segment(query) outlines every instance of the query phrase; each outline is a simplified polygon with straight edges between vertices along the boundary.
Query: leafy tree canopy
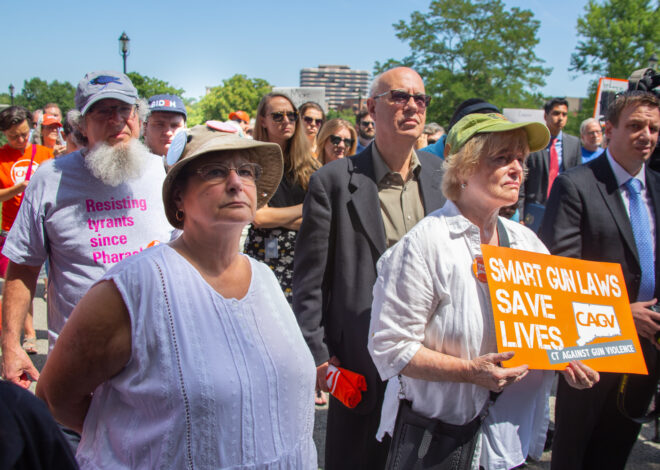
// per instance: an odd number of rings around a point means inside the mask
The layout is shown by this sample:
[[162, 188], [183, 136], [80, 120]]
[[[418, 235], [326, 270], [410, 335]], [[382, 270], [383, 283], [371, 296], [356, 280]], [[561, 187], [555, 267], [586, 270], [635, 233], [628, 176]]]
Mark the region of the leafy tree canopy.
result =
[[174, 87], [166, 81], [153, 77], [142, 75], [136, 72], [129, 72], [127, 74], [138, 92], [139, 96], [146, 99], [157, 94], [173, 94], [181, 97], [185, 92], [184, 89]]
[[409, 23], [402, 20], [395, 24], [396, 36], [410, 45], [411, 55], [401, 60], [391, 59], [383, 63], [376, 63], [374, 72], [378, 73], [397, 65], [409, 66], [418, 71], [424, 80], [427, 93], [434, 97], [427, 114], [427, 120], [447, 125], [456, 106], [466, 99], [477, 97], [482, 98], [501, 107], [525, 107], [538, 108], [543, 101], [537, 89], [545, 85], [545, 79], [552, 69], [541, 66], [543, 62], [533, 51], [539, 40], [537, 36], [539, 24], [531, 11], [515, 7], [507, 10], [502, 0], [432, 0], [428, 12], [412, 12]]
[[[24, 81], [22, 90], [20, 92], [16, 91], [14, 97], [14, 104], [25, 107], [32, 111], [43, 107], [45, 104], [53, 102], [59, 105], [63, 113], [74, 107], [75, 86], [68, 82], [60, 82], [56, 80], [49, 82], [36, 77]], [[4, 93], [0, 95], [0, 103], [7, 104], [11, 104], [10, 94]]]
[[646, 67], [652, 52], [660, 52], [660, 7], [658, 1], [642, 0], [607, 0], [599, 2], [590, 0], [585, 7], [585, 14], [577, 19], [577, 32], [580, 39], [572, 56], [570, 70], [582, 73], [615, 78], [628, 78], [634, 70]]
[[203, 97], [198, 102], [188, 106], [188, 125], [190, 126], [210, 120], [226, 120], [231, 112], [237, 110], [242, 110], [248, 113], [252, 119], [255, 115], [256, 109], [261, 98], [272, 90], [272, 86], [264, 79], [256, 78], [250, 78], [242, 74], [237, 74], [224, 81], [222, 85], [214, 87]]
[[326, 115], [326, 120], [334, 119], [339, 118], [343, 119], [355, 125], [356, 113], [351, 109], [345, 109], [339, 110], [329, 109]]
[[602, 77], [621, 78], [628, 78], [634, 70], [646, 67], [653, 52], [660, 52], [660, 6], [657, 1], [639, 0], [608, 0], [597, 2], [590, 0], [585, 7], [584, 15], [578, 18], [576, 28], [580, 39], [574, 53], [572, 53], [570, 70], [581, 73], [596, 75], [596, 79], [588, 86], [588, 98], [582, 103], [582, 109], [574, 119], [569, 119], [565, 130], [575, 135], [579, 135], [579, 125], [585, 118], [592, 117], [596, 97], [598, 78]]

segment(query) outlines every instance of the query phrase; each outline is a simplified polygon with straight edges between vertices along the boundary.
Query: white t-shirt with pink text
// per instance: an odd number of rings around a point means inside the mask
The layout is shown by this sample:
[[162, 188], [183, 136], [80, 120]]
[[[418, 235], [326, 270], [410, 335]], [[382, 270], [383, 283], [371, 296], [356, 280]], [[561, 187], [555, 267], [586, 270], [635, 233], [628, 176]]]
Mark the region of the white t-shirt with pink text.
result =
[[78, 151], [43, 164], [30, 181], [18, 214], [1, 253], [15, 263], [39, 267], [48, 259], [50, 263], [48, 283], [48, 318], [49, 344], [51, 348], [74, 307], [93, 283], [102, 277], [108, 269], [123, 259], [140, 252], [153, 245], [170, 240], [173, 229], [165, 217], [161, 191], [165, 173], [161, 160], [156, 158], [147, 159], [142, 176], [115, 187], [105, 185], [90, 173]]

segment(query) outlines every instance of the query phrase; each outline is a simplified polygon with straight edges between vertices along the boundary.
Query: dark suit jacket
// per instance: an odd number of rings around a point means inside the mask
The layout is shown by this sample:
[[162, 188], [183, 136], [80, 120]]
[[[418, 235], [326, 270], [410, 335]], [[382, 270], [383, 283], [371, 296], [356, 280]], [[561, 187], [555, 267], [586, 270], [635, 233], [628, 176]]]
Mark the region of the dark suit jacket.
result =
[[[376, 262], [386, 249], [386, 241], [372, 159], [371, 145], [360, 154], [333, 162], [314, 173], [311, 178], [303, 210], [303, 218], [296, 244], [293, 279], [293, 308], [306, 341], [311, 350], [317, 365], [326, 362], [331, 355], [337, 355], [342, 366], [365, 376], [368, 389], [355, 411], [364, 414], [374, 411], [382, 384], [367, 349], [367, 343], [372, 301], [372, 289], [377, 277]], [[446, 200], [441, 192], [442, 160], [432, 154], [417, 151], [421, 166], [419, 185], [426, 214], [440, 208]]]
[[[531, 202], [543, 205], [546, 203], [547, 199], [550, 157], [548, 148], [530, 154], [526, 164], [528, 171], [523, 187], [521, 187], [519, 208], [523, 216], [525, 202]], [[562, 166], [560, 172], [582, 164], [581, 147], [579, 139], [562, 131]]]
[[[630, 220], [618, 190], [616, 179], [605, 153], [594, 160], [559, 175], [555, 181], [547, 205], [539, 236], [552, 254], [589, 260], [617, 263], [621, 265], [630, 301], [635, 303], [641, 280], [641, 270]], [[654, 209], [656, 225], [660, 218], [660, 174], [647, 167], [645, 171], [647, 187]], [[660, 279], [660, 256], [656, 256], [655, 272], [656, 280]], [[642, 339], [642, 345], [647, 353], [655, 350], [646, 339]], [[646, 354], [647, 366], [650, 370], [654, 367], [655, 359]], [[660, 234], [656, 230], [656, 253], [660, 254]], [[660, 282], [656, 281], [655, 296], [660, 297]]]

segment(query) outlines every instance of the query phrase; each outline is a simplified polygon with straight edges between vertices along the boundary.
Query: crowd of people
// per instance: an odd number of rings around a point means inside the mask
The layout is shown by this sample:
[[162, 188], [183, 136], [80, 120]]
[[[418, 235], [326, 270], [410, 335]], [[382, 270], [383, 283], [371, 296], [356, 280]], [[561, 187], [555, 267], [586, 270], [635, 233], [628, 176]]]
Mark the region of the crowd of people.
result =
[[[178, 468], [317, 469], [317, 452], [313, 440], [314, 406], [329, 403], [325, 442], [324, 469], [506, 469], [520, 467], [552, 445], [552, 469], [623, 468], [640, 431], [639, 417], [647, 410], [660, 378], [660, 314], [653, 310], [660, 291], [657, 222], [660, 216], [660, 175], [645, 165], [658, 144], [660, 102], [652, 92], [626, 92], [609, 108], [604, 128], [596, 118], [583, 121], [579, 139], [563, 131], [569, 115], [567, 100], [554, 97], [544, 105], [544, 122], [510, 122], [495, 105], [476, 97], [459, 104], [446, 128], [426, 120], [430, 101], [418, 72], [399, 66], [374, 77], [365, 109], [356, 110], [355, 123], [327, 117], [324, 105], [273, 92], [263, 96], [252, 120], [244, 109], [188, 129], [186, 105], [175, 94], [141, 98], [127, 76], [113, 71], [90, 72], [81, 79], [67, 120], [54, 102], [35, 113], [14, 105], [0, 112], [0, 128], [8, 142], [0, 150], [2, 218], [0, 273], [5, 279], [2, 309], [2, 377], [0, 388], [0, 468]], [[625, 410], [616, 401], [622, 374], [599, 373], [581, 361], [569, 361], [559, 375], [555, 429], [548, 431], [554, 372], [501, 365], [515, 353], [498, 350], [487, 282], [472, 272], [484, 244], [621, 264], [649, 375], [629, 380], [626, 391], [633, 404]], [[37, 352], [31, 302], [43, 265], [47, 267], [48, 358], [40, 375], [29, 356]], [[339, 369], [363, 376], [366, 386], [356, 407], [336, 398], [327, 378]], [[36, 380], [36, 398], [24, 389]]]

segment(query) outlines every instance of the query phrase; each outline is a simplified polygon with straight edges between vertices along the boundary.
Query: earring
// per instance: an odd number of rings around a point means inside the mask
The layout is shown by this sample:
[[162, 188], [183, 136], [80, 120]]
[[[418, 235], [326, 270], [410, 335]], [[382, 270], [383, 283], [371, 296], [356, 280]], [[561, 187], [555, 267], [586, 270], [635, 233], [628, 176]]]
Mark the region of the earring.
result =
[[175, 215], [175, 219], [180, 222], [182, 222], [184, 218], [184, 213], [183, 211], [179, 209], [180, 210], [176, 210]]

